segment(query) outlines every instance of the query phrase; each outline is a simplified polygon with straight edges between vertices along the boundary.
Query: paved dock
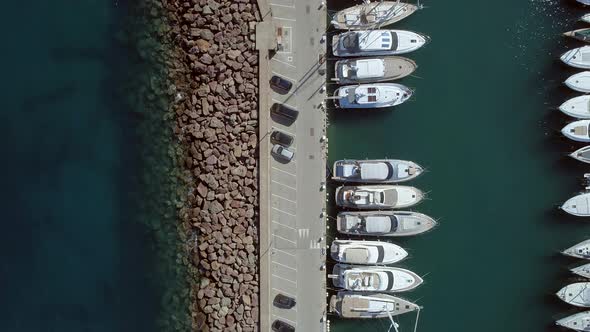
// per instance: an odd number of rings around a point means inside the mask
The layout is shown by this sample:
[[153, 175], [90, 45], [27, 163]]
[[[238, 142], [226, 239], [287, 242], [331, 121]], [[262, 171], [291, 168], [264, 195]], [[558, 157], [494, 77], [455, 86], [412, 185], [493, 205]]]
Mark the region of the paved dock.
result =
[[[260, 8], [268, 8], [270, 14], [257, 32], [257, 42], [264, 43], [261, 38], [273, 39], [267, 34], [274, 34], [280, 44], [280, 49], [267, 58], [262, 50], [260, 58], [260, 120], [261, 136], [267, 133], [260, 143], [261, 199], [261, 225], [260, 272], [261, 288], [260, 309], [261, 331], [270, 331], [272, 322], [279, 319], [291, 324], [297, 331], [326, 331], [326, 272], [322, 268], [326, 259], [326, 219], [323, 213], [326, 207], [326, 192], [322, 188], [326, 173], [326, 154], [322, 137], [325, 133], [326, 114], [320, 106], [325, 97], [323, 90], [326, 78], [321, 74], [324, 64], [320, 59], [325, 52], [325, 44], [321, 39], [326, 29], [326, 8], [319, 8], [321, 2], [305, 0], [270, 0]], [[269, 141], [270, 134], [275, 128], [293, 136], [295, 140], [291, 148], [295, 153], [295, 158], [287, 163], [276, 160], [270, 153], [272, 145]], [[292, 124], [270, 117], [269, 108], [274, 103], [286, 104], [300, 111], [298, 119]], [[268, 81], [273, 74], [287, 79], [295, 84], [288, 94], [279, 94], [270, 89]], [[280, 309], [272, 305], [272, 300], [279, 293], [292, 297], [298, 302], [293, 309]]]

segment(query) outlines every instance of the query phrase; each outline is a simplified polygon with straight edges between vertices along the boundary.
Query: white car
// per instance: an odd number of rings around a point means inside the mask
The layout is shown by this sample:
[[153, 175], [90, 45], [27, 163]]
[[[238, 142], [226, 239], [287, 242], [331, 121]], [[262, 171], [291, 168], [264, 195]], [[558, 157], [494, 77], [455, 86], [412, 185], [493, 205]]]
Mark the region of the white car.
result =
[[275, 144], [272, 148], [271, 152], [276, 156], [282, 159], [287, 161], [291, 161], [294, 156], [294, 152], [278, 144]]

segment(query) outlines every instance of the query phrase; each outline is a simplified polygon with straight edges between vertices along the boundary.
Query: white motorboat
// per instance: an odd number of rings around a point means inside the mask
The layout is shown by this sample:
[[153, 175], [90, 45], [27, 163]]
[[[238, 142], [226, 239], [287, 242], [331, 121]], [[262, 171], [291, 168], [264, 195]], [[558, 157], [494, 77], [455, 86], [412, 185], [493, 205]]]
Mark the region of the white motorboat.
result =
[[570, 269], [571, 272], [579, 276], [590, 279], [590, 263], [589, 263]]
[[590, 124], [590, 120], [579, 120], [574, 122], [570, 123], [564, 127], [561, 131], [563, 135], [572, 140], [582, 142], [590, 142], [589, 128]]
[[584, 93], [590, 93], [590, 71], [582, 71], [584, 72], [577, 73], [569, 77], [564, 83], [570, 88], [576, 91]]
[[582, 193], [571, 198], [566, 201], [561, 207], [561, 209], [569, 214], [576, 216], [583, 217], [590, 217], [590, 193]]
[[334, 286], [348, 290], [353, 291], [384, 292], [402, 292], [411, 290], [416, 288], [423, 282], [422, 278], [413, 272], [405, 269], [393, 267], [367, 266], [360, 266], [341, 264], [335, 264], [333, 271], [332, 280]]
[[378, 2], [369, 2], [344, 9], [335, 14], [331, 23], [336, 29], [348, 30], [361, 29], [367, 29], [378, 28], [392, 24], [401, 20], [407, 17], [420, 8], [414, 4], [404, 3], [397, 1], [380, 1]]
[[350, 264], [377, 264], [384, 265], [397, 263], [408, 256], [408, 252], [401, 247], [392, 243], [376, 241], [337, 240], [334, 240], [331, 245], [331, 258], [338, 262]]
[[569, 248], [562, 251], [562, 254], [576, 258], [589, 259], [590, 259], [590, 240], [585, 240]]
[[577, 150], [570, 154], [571, 157], [582, 162], [586, 163], [590, 163], [590, 146], [586, 146]]
[[579, 307], [590, 307], [590, 282], [581, 282], [568, 285], [559, 290], [556, 294], [560, 299], [569, 304]]
[[336, 204], [340, 206], [361, 209], [383, 209], [404, 208], [412, 206], [419, 203], [424, 197], [424, 193], [415, 187], [394, 185], [369, 185], [367, 186], [342, 186], [337, 188], [335, 194]]
[[381, 236], [395, 237], [404, 236], [410, 236], [423, 233], [435, 227], [437, 222], [430, 217], [421, 213], [405, 211], [350, 211], [339, 213], [336, 220], [338, 232], [350, 235]]
[[565, 114], [575, 118], [582, 119], [590, 119], [590, 95], [582, 95], [569, 99], [559, 106], [559, 110]]
[[340, 84], [363, 83], [372, 83], [400, 79], [413, 73], [418, 66], [413, 60], [404, 57], [394, 56], [386, 56], [377, 58], [360, 58], [340, 60], [335, 63], [335, 76], [334, 81]]
[[581, 21], [588, 23], [590, 23], [590, 13], [588, 14], [586, 14], [581, 17], [580, 20]]
[[348, 109], [366, 108], [380, 108], [396, 106], [401, 104], [408, 100], [412, 95], [413, 91], [404, 85], [393, 83], [378, 83], [376, 84], [369, 84], [342, 86], [335, 91], [334, 96], [334, 103], [336, 107]]
[[391, 159], [382, 159], [380, 160], [339, 160], [334, 162], [332, 179], [338, 181], [369, 183], [396, 183], [411, 180], [423, 173], [423, 168], [419, 165], [411, 161]]
[[358, 31], [352, 31], [346, 32], [333, 36], [332, 41], [332, 49], [335, 56], [351, 57], [352, 56], [375, 56], [398, 55], [412, 52], [420, 48], [426, 44], [429, 38], [422, 34], [410, 31], [402, 30], [362, 30]]
[[585, 332], [590, 331], [590, 311], [585, 311], [587, 312], [582, 312], [574, 314], [570, 316], [560, 319], [556, 321], [556, 325], [572, 329], [572, 330]]
[[560, 58], [564, 63], [575, 68], [590, 69], [590, 46], [584, 46], [579, 48], [573, 49], [564, 53]]
[[329, 312], [343, 318], [365, 319], [382, 318], [386, 318], [400, 315], [416, 311], [422, 309], [418, 305], [402, 298], [387, 294], [380, 293], [340, 291], [335, 295], [331, 295], [329, 306]]

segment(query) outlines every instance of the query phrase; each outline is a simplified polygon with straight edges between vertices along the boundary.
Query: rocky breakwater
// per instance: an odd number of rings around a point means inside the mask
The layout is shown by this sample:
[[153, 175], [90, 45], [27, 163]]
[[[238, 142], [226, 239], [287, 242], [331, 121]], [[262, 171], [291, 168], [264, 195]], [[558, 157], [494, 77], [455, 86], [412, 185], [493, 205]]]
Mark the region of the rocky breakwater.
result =
[[258, 267], [258, 176], [257, 168], [258, 124], [258, 55], [255, 49], [255, 24], [260, 18], [256, 3], [248, 0], [193, 0], [181, 2], [162, 2], [171, 14], [173, 39], [179, 47], [176, 68], [171, 74], [175, 83], [171, 88], [176, 98], [176, 135], [185, 147], [184, 168], [193, 188], [188, 195], [187, 204], [180, 209], [180, 215], [185, 224], [190, 224], [197, 236], [193, 259], [198, 268], [199, 280], [191, 291], [193, 319], [198, 329], [205, 331], [258, 331], [259, 312], [258, 305], [259, 284]]

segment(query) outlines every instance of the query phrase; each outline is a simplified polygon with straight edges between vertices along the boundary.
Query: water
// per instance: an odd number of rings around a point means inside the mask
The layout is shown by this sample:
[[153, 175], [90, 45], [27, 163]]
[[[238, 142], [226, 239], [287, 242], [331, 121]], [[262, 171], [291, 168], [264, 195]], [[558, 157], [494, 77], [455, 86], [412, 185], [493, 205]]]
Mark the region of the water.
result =
[[[2, 292], [0, 299], [0, 331], [143, 331], [166, 330], [157, 326], [162, 304], [176, 311], [178, 319], [183, 319], [183, 310], [162, 301], [161, 296], [169, 287], [161, 277], [171, 268], [163, 265], [175, 252], [173, 239], [169, 254], [162, 254], [166, 245], [162, 240], [175, 238], [175, 230], [163, 236], [156, 234], [145, 222], [157, 225], [164, 220], [157, 208], [146, 209], [136, 202], [154, 202], [153, 189], [141, 179], [154, 168], [153, 161], [165, 169], [172, 162], [144, 146], [164, 146], [157, 134], [149, 142], [144, 139], [153, 117], [140, 113], [149, 108], [127, 103], [120, 97], [139, 93], [134, 87], [144, 85], [140, 78], [132, 79], [127, 75], [139, 70], [142, 61], [134, 49], [118, 42], [115, 37], [126, 36], [120, 33], [134, 18], [128, 16], [127, 4], [120, 1], [56, 1], [31, 3], [18, 1], [5, 4], [1, 22], [4, 48], [1, 57], [3, 66], [2, 103], [0, 114], [0, 133], [3, 155], [1, 167], [3, 230], [0, 235], [0, 281]], [[159, 128], [167, 128], [163, 123], [155, 123]], [[155, 206], [164, 202], [159, 196]]]
[[[403, 295], [425, 306], [420, 316], [419, 330], [424, 332], [443, 331], [534, 331], [553, 330], [553, 321], [575, 311], [558, 300], [553, 294], [572, 279], [566, 268], [583, 263], [562, 258], [557, 251], [584, 239], [589, 229], [584, 222], [560, 213], [555, 207], [581, 189], [580, 180], [588, 168], [565, 156], [580, 146], [560, 137], [558, 130], [570, 120], [554, 108], [573, 95], [561, 83], [574, 72], [560, 63], [557, 57], [565, 50], [583, 45], [564, 39], [559, 33], [584, 26], [574, 20], [586, 12], [568, 1], [517, 1], [503, 0], [487, 3], [452, 0], [424, 2], [428, 8], [415, 14], [395, 27], [424, 32], [432, 37], [432, 42], [425, 48], [408, 56], [418, 62], [417, 76], [401, 82], [417, 90], [412, 100], [393, 111], [351, 112], [336, 111], [330, 114], [330, 159], [388, 157], [414, 160], [427, 167], [429, 172], [411, 184], [428, 192], [429, 200], [415, 208], [439, 219], [441, 226], [429, 234], [398, 242], [410, 250], [411, 257], [403, 265], [425, 276], [426, 283], [416, 291]], [[332, 319], [333, 330], [339, 332], [366, 330], [386, 331], [389, 326], [388, 320], [355, 322]], [[413, 316], [402, 318], [402, 332], [413, 329]], [[339, 4], [339, 8], [348, 6], [348, 2]]]

